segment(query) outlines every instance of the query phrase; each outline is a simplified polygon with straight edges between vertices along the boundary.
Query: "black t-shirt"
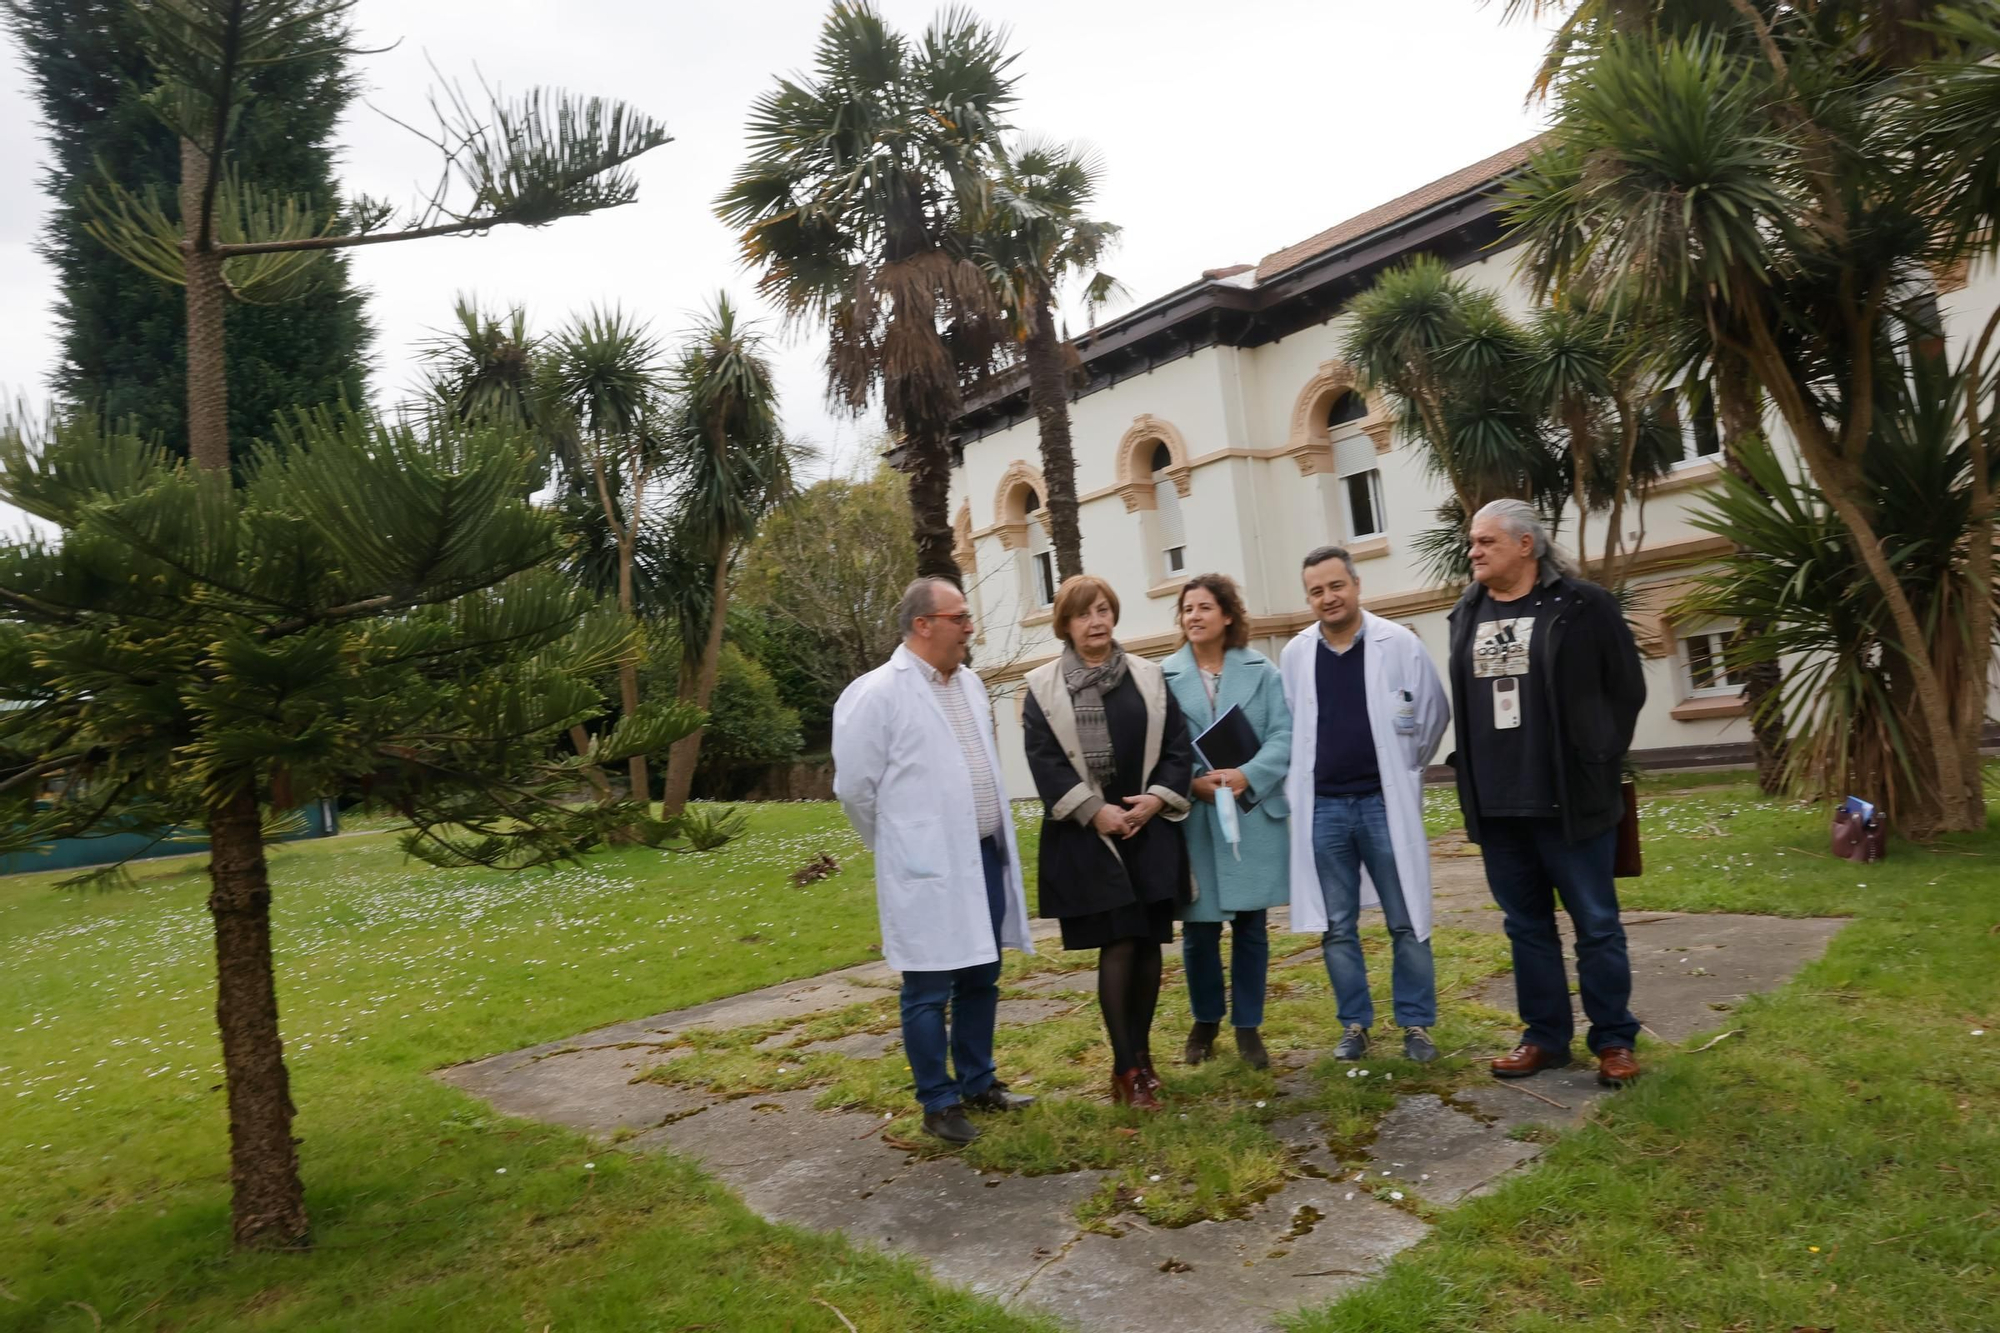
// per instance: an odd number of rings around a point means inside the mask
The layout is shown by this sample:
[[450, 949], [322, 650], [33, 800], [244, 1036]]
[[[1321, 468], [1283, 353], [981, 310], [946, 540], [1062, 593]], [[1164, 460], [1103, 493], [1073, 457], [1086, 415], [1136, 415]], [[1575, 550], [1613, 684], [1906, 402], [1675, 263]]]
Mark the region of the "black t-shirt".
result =
[[[1557, 609], [1539, 586], [1520, 599], [1499, 602], [1483, 591], [1469, 610], [1473, 625], [1467, 708], [1471, 770], [1480, 813], [1491, 817], [1550, 816], [1559, 813], [1555, 772], [1554, 734], [1544, 692], [1548, 665], [1546, 629]], [[1505, 729], [1496, 726], [1496, 688], [1512, 690], [1521, 724]]]

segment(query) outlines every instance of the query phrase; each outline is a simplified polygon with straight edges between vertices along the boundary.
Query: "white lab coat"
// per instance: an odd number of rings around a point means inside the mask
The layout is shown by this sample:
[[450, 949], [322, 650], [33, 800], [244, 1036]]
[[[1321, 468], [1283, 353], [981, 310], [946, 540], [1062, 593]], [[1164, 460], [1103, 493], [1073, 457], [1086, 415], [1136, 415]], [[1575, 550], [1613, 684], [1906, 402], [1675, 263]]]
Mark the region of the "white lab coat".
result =
[[[1364, 610], [1366, 704], [1402, 892], [1417, 939], [1429, 940], [1432, 914], [1429, 844], [1423, 821], [1423, 772], [1450, 721], [1450, 704], [1438, 674], [1415, 633]], [[1312, 846], [1318, 701], [1315, 674], [1321, 632], [1317, 621], [1301, 631], [1281, 650], [1280, 673], [1295, 728], [1286, 787], [1290, 805], [1291, 930], [1302, 933], [1324, 932], [1327, 916]], [[1400, 690], [1411, 693], [1414, 725], [1407, 735], [1395, 729]], [[1379, 896], [1364, 866], [1361, 875], [1361, 905], [1379, 906]]]
[[[989, 915], [974, 793], [963, 751], [918, 657], [900, 645], [888, 662], [852, 682], [837, 700], [833, 715], [834, 791], [854, 827], [873, 854], [884, 957], [898, 971], [951, 971], [997, 960]], [[1007, 868], [1007, 903], [1000, 943], [1030, 954], [1024, 881], [984, 684], [969, 668], [960, 667], [952, 678], [971, 706], [1000, 797]]]

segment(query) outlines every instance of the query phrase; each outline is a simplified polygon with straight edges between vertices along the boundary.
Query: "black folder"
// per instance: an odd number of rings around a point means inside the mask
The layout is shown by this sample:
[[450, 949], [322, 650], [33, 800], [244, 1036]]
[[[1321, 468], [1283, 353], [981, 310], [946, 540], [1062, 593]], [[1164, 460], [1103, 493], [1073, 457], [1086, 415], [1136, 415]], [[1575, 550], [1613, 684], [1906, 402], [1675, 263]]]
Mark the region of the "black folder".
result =
[[[1232, 704], [1207, 729], [1194, 739], [1193, 745], [1198, 758], [1211, 769], [1241, 768], [1252, 761], [1261, 748], [1261, 742], [1240, 706]], [[1239, 800], [1239, 807], [1246, 810], [1253, 807], [1262, 794], [1254, 792]]]

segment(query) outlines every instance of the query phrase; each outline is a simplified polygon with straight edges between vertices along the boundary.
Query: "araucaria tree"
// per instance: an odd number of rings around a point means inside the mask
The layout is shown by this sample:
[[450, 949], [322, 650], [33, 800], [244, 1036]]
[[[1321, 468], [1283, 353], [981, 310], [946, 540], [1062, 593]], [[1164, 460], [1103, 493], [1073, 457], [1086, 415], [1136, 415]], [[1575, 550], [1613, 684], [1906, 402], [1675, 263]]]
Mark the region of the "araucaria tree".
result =
[[1097, 154], [1076, 146], [1032, 141], [1005, 149], [999, 158], [988, 211], [980, 221], [974, 247], [990, 276], [1019, 343], [1037, 423], [1051, 539], [1060, 579], [1083, 573], [1074, 455], [1068, 409], [1069, 383], [1076, 359], [1057, 325], [1057, 291], [1070, 281], [1079, 281], [1085, 309], [1093, 313], [1118, 290], [1118, 283], [1100, 267], [1119, 234], [1118, 226], [1088, 217], [1103, 170]]
[[[84, 230], [90, 191], [101, 189], [106, 175], [129, 191], [175, 193], [181, 172], [178, 138], [146, 105], [158, 76], [141, 36], [143, 20], [122, 0], [0, 0], [0, 20], [18, 43], [36, 98], [50, 161], [40, 180], [52, 204], [39, 249], [57, 277], [56, 322], [61, 348], [54, 384], [63, 405], [131, 425], [180, 454], [187, 450], [182, 294], [115, 255]], [[231, 432], [242, 440], [267, 435], [276, 416], [296, 408], [362, 401], [368, 335], [361, 294], [352, 287], [343, 257], [326, 259], [313, 291], [285, 307], [234, 303], [226, 317], [237, 350], [227, 368]], [[316, 32], [301, 32], [299, 60], [247, 71], [251, 99], [239, 110], [233, 141], [266, 190], [305, 199], [322, 211], [338, 208], [332, 137], [355, 89], [339, 16], [329, 16]]]
[[[697, 624], [691, 598], [680, 617], [681, 664], [678, 697], [706, 710], [714, 693], [722, 653], [731, 567], [738, 550], [754, 536], [763, 517], [792, 492], [791, 453], [780, 431], [776, 392], [761, 330], [740, 320], [727, 297], [722, 295], [682, 347], [671, 383], [673, 402], [669, 439], [676, 512], [671, 538], [688, 564], [708, 567], [710, 595], [704, 602], [706, 622]], [[687, 803], [700, 756], [703, 734], [699, 731], [678, 743], [670, 755], [663, 799], [663, 813], [677, 815]]]
[[341, 21], [356, 0], [136, 0], [131, 9], [159, 79], [147, 102], [179, 139], [178, 211], [171, 215], [155, 192], [131, 192], [112, 179], [89, 196], [89, 231], [112, 250], [155, 277], [185, 287], [188, 455], [202, 468], [228, 467], [230, 447], [224, 313], [229, 300], [279, 304], [308, 293], [326, 278], [326, 255], [349, 247], [480, 232], [511, 224], [536, 226], [632, 201], [637, 183], [625, 164], [669, 140], [661, 126], [617, 102], [536, 91], [520, 99], [475, 108], [454, 88], [440, 104], [437, 138], [445, 156], [438, 194], [398, 224], [388, 204], [361, 197], [342, 209], [271, 188], [236, 137], [257, 74], [320, 57], [324, 40], [345, 40]]
[[[239, 458], [244, 486], [232, 487], [223, 306], [228, 299], [279, 300], [311, 287], [326, 254], [345, 247], [548, 222], [631, 201], [636, 187], [626, 163], [667, 140], [662, 128], [619, 104], [540, 93], [475, 112], [453, 93], [441, 118], [445, 185], [420, 215], [391, 231], [386, 207], [365, 202], [322, 212], [265, 185], [238, 131], [252, 78], [313, 57], [352, 0], [152, 0], [132, 7], [160, 80], [147, 101], [180, 139], [180, 210], [109, 181], [95, 197], [94, 235], [151, 274], [186, 286], [189, 467], [76, 420], [39, 448], [10, 427], [0, 496], [64, 529], [60, 544], [19, 543], [0, 553], [0, 643], [11, 707], [0, 711], [0, 783], [15, 836], [37, 839], [115, 816], [138, 796], [207, 825], [218, 972], [218, 1014], [230, 1108], [234, 1230], [238, 1244], [290, 1249], [309, 1237], [277, 1013], [259, 806], [373, 777], [395, 792], [419, 827], [410, 849], [445, 859], [511, 865], [572, 853], [614, 825], [664, 839], [672, 830], [616, 805], [571, 811], [556, 796], [570, 777], [546, 743], [587, 714], [577, 676], [632, 651], [623, 629], [578, 628], [583, 605], [541, 569], [555, 556], [552, 519], [528, 507], [524, 442], [496, 425], [416, 436], [325, 413], [297, 417], [275, 443], [307, 446], [292, 459], [259, 450]], [[670, 744], [691, 722], [631, 716], [615, 737], [620, 757]], [[37, 782], [62, 778], [62, 799], [34, 815]]]
[[766, 294], [795, 322], [820, 324], [827, 332], [829, 396], [857, 413], [878, 398], [907, 470], [919, 572], [958, 579], [948, 510], [952, 429], [967, 385], [985, 372], [1005, 335], [1004, 313], [970, 249], [968, 230], [985, 209], [993, 161], [1015, 93], [1004, 35], [959, 8], [944, 12], [915, 42], [890, 28], [871, 4], [841, 0], [825, 21], [810, 77], [782, 80], [753, 106], [748, 129], [753, 152], [717, 203], [718, 216], [741, 232], [740, 252]]
[[[1863, 580], [1855, 593], [1880, 600], [1907, 748], [1902, 805], [1907, 832], [1976, 829], [1985, 823], [1978, 754], [1994, 643], [1994, 512], [1986, 426], [1967, 430], [1965, 466], [1948, 480], [1967, 491], [1963, 559], [1929, 568], [1964, 583], [1963, 593], [1939, 600], [1905, 582], [1899, 541], [1876, 491], [1902, 432], [1882, 428], [1891, 383], [1914, 379], [1914, 358], [1941, 355], [1935, 276], [1994, 250], [2000, 216], [2000, 92], [2000, 5], [1984, 0], [1948, 5], [1785, 5], [1733, 0], [1727, 11], [1666, 35], [1648, 28], [1613, 34], [1570, 56], [1554, 81], [1555, 124], [1516, 194], [1516, 217], [1531, 269], [1543, 283], [1608, 305], [1644, 292], [1678, 310], [1699, 306], [1719, 365], [1740, 366], [1765, 397], [1837, 523]], [[1962, 371], [1968, 419], [1989, 417], [1991, 327]], [[1925, 618], [1923, 603], [1962, 607], [1961, 616]]]
[[681, 832], [630, 802], [575, 803], [584, 765], [665, 748], [700, 722], [700, 713], [678, 706], [629, 716], [583, 756], [556, 757], [559, 738], [603, 709], [596, 676], [635, 651], [630, 624], [553, 570], [563, 540], [557, 517], [524, 498], [529, 455], [517, 433], [501, 427], [392, 428], [325, 410], [295, 418], [279, 448], [260, 448], [239, 465], [242, 485], [79, 417], [41, 440], [17, 421], [0, 430], [0, 498], [57, 526], [61, 537], [0, 548], [0, 824], [10, 849], [109, 828], [206, 824], [217, 966], [217, 1015], [228, 1096], [234, 1236], [241, 1245], [292, 1249], [310, 1237], [278, 1017], [261, 810], [314, 793], [367, 790], [412, 821], [404, 849], [437, 864], [521, 867], [575, 855], [626, 829], [661, 844]]

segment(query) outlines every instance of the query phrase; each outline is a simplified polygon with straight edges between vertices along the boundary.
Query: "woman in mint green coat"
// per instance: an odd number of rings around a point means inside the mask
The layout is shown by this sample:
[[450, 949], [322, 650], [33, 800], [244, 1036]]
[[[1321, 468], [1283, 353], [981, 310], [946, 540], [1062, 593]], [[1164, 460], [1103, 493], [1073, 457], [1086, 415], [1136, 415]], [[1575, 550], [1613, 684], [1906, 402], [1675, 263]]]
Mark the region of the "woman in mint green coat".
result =
[[[1277, 666], [1248, 646], [1248, 617], [1234, 581], [1221, 574], [1203, 574], [1184, 585], [1176, 615], [1185, 644], [1162, 664], [1167, 682], [1196, 738], [1232, 705], [1239, 705], [1262, 744], [1251, 761], [1236, 769], [1211, 770], [1197, 757], [1193, 811], [1183, 824], [1196, 894], [1183, 915], [1183, 961], [1194, 1021], [1183, 1052], [1187, 1064], [1198, 1064], [1210, 1057], [1226, 1011], [1232, 1019], [1239, 1055], [1254, 1068], [1269, 1066], [1260, 1035], [1269, 958], [1267, 910], [1290, 901], [1288, 807], [1284, 787], [1291, 750], [1291, 722]], [[1214, 803], [1216, 790], [1225, 784], [1236, 794], [1241, 841], [1234, 850], [1224, 839]], [[1231, 925], [1232, 944], [1227, 1001], [1220, 944], [1224, 921]]]

